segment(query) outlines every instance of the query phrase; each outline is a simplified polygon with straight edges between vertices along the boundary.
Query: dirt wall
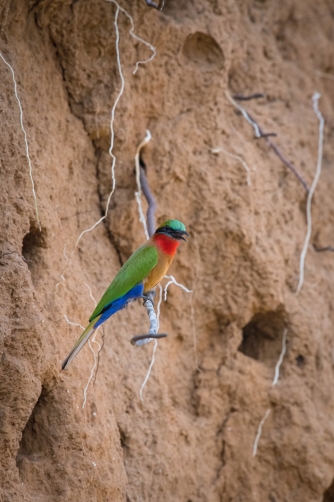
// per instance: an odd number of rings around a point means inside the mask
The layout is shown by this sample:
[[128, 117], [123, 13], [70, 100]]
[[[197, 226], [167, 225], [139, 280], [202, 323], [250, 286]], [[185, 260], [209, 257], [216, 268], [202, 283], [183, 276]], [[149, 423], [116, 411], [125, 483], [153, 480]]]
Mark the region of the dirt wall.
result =
[[[156, 57], [133, 74], [136, 61], [151, 57], [151, 49], [130, 36], [131, 23], [121, 10], [118, 15], [120, 59], [126, 85], [115, 112], [115, 187], [107, 218], [75, 245], [81, 232], [91, 227], [104, 213], [112, 186], [110, 149], [110, 113], [121, 86], [116, 50], [115, 3], [104, 1], [0, 0], [0, 51], [15, 71], [28, 139], [41, 226], [37, 224], [23, 133], [10, 70], [0, 59], [0, 167], [1, 171], [0, 316], [0, 397], [1, 501], [64, 501], [291, 502], [334, 502], [334, 404], [333, 393], [334, 337], [334, 254], [315, 250], [333, 244], [334, 139], [334, 9], [331, 0], [242, 0], [167, 0], [162, 12], [147, 8], [144, 1], [121, 2], [134, 19], [136, 33], [156, 47]], [[192, 238], [180, 247], [170, 272], [193, 293], [189, 294], [172, 284], [161, 308], [161, 329], [170, 335], [159, 343], [155, 363], [141, 401], [138, 394], [151, 360], [153, 344], [137, 349], [128, 341], [148, 327], [146, 311], [138, 301], [106, 322], [104, 344], [95, 386], [90, 385], [83, 410], [83, 392], [94, 364], [94, 356], [87, 346], [66, 372], [60, 372], [61, 363], [82, 330], [66, 321], [86, 325], [94, 306], [87, 283], [97, 301], [121, 265], [145, 239], [135, 200], [134, 154], [148, 128], [154, 137], [143, 152], [148, 181], [158, 203], [157, 222], [172, 217], [184, 221]], [[322, 172], [312, 203], [313, 230], [305, 264], [305, 281], [297, 296], [300, 257], [306, 233], [306, 190], [268, 146], [266, 138], [255, 138], [254, 129], [226, 97], [227, 89], [232, 94], [264, 93], [264, 98], [241, 103], [276, 144], [310, 186], [314, 177], [318, 152], [318, 120], [311, 103], [314, 90], [321, 93], [319, 106], [325, 120]], [[275, 367], [281, 351], [283, 330], [287, 329], [287, 348], [276, 387], [272, 385]], [[268, 409], [256, 456], [252, 455], [256, 432]], [[241, 157], [250, 169], [249, 184], [244, 164], [226, 152]], [[225, 152], [213, 153], [220, 146]]]

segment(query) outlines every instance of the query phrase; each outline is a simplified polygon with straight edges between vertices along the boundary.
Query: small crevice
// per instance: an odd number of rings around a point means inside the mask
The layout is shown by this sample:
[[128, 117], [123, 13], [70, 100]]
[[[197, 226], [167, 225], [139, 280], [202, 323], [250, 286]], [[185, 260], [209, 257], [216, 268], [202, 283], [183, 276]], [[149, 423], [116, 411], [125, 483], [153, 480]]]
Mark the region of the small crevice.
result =
[[38, 454], [43, 451], [45, 442], [47, 442], [47, 437], [48, 433], [45, 429], [42, 415], [42, 411], [45, 407], [45, 403], [48, 393], [44, 387], [42, 387], [41, 393], [23, 430], [18, 452], [16, 458], [16, 465], [21, 473], [22, 468], [26, 459], [33, 462], [38, 459]]
[[334, 502], [334, 479], [331, 484], [328, 488], [324, 493], [323, 500], [323, 502]]
[[305, 365], [305, 359], [303, 355], [299, 354], [295, 359], [296, 363], [299, 368], [303, 368]]

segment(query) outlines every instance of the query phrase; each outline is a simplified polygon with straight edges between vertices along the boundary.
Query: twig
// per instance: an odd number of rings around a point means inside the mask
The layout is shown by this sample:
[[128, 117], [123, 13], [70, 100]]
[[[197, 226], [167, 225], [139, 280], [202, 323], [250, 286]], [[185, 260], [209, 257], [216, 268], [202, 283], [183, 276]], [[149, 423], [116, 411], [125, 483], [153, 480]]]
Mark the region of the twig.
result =
[[257, 139], [264, 138], [273, 137], [277, 137], [277, 133], [271, 132], [273, 133], [263, 133], [261, 129], [260, 127], [260, 129], [261, 134], [260, 138], [254, 138]]
[[[150, 131], [147, 130], [145, 138], [138, 146], [136, 152], [135, 159], [136, 175], [137, 191], [135, 194], [138, 206], [139, 216], [144, 228], [144, 231], [147, 238], [151, 237], [155, 230], [155, 219], [156, 203], [154, 197], [149, 188], [144, 168], [140, 167], [140, 152], [143, 146], [144, 146], [150, 141], [151, 137]], [[157, 334], [159, 329], [160, 308], [162, 297], [162, 288], [159, 283], [160, 295], [157, 310], [157, 316], [155, 313], [153, 299], [154, 292], [148, 292], [146, 295], [147, 297], [144, 302], [150, 321], [150, 325], [149, 336], [145, 335], [139, 335], [132, 338], [131, 343], [134, 345], [143, 345], [154, 339], [154, 348], [149, 368], [145, 378], [140, 389], [140, 398], [143, 402], [143, 390], [148, 380], [155, 361], [155, 356], [158, 344], [157, 339], [163, 337], [167, 336], [167, 334]], [[143, 188], [143, 193], [148, 203], [147, 218], [147, 224], [144, 217], [141, 200], [141, 188]]]
[[253, 457], [255, 457], [257, 453], [257, 451], [259, 440], [261, 436], [262, 430], [262, 428], [269, 415], [271, 410], [269, 409], [268, 408], [263, 418], [260, 422], [258, 428], [257, 434], [254, 442], [253, 449]]
[[148, 236], [152, 236], [155, 231], [156, 227], [155, 215], [156, 209], [156, 203], [154, 197], [150, 191], [146, 175], [146, 165], [140, 157], [140, 180], [142, 191], [148, 203], [147, 216], [147, 222]]
[[18, 104], [20, 115], [20, 123], [22, 131], [24, 135], [25, 147], [26, 151], [26, 155], [29, 167], [29, 173], [31, 182], [35, 208], [36, 218], [40, 232], [41, 230], [41, 225], [39, 217], [37, 199], [34, 182], [33, 175], [33, 171], [32, 164], [29, 152], [29, 148], [27, 136], [23, 121], [23, 112], [17, 89], [17, 85], [14, 71], [11, 65], [5, 60], [4, 56], [0, 52], [0, 57], [10, 70], [11, 72], [14, 85], [14, 91], [16, 99]]
[[[137, 147], [135, 158], [137, 190], [136, 197], [140, 219], [144, 228], [145, 234], [147, 238], [152, 236], [156, 228], [155, 221], [156, 202], [154, 197], [150, 190], [145, 172], [145, 165], [140, 157], [140, 150], [151, 140], [151, 134], [147, 129], [145, 139]], [[150, 329], [148, 335], [137, 335], [130, 340], [133, 345], [143, 345], [154, 339], [154, 347], [151, 362], [146, 376], [140, 390], [140, 398], [143, 400], [142, 394], [149, 377], [155, 361], [155, 356], [158, 344], [157, 339], [166, 337], [167, 333], [158, 333], [159, 329], [160, 310], [162, 298], [162, 286], [159, 284], [160, 295], [157, 307], [157, 313], [155, 315], [153, 299], [154, 292], [148, 292], [144, 295], [147, 297], [144, 302], [150, 321]], [[165, 287], [165, 301], [167, 298], [167, 290], [169, 285], [173, 283], [190, 293], [191, 291], [181, 284], [177, 282], [173, 276], [165, 276], [166, 278], [171, 279]], [[148, 204], [147, 217], [147, 224], [143, 215], [143, 211], [141, 201], [141, 190]]]
[[263, 93], [254, 93], [254, 94], [246, 96], [245, 96], [241, 94], [237, 94], [233, 95], [233, 97], [235, 100], [242, 101], [246, 101], [254, 99], [264, 98], [267, 96]]
[[268, 138], [268, 134], [264, 133], [258, 124], [243, 107], [233, 100], [228, 91], [226, 91], [226, 95], [228, 99], [236, 108], [240, 110], [242, 114], [247, 121], [254, 129], [256, 138], [265, 138], [268, 145], [285, 165], [290, 169], [300, 182], [303, 186], [306, 192], [309, 193], [310, 190], [307, 184], [297, 170], [290, 161], [286, 159], [278, 147]]
[[290, 169], [300, 182], [303, 186], [306, 192], [309, 193], [310, 189], [305, 181], [291, 162], [286, 159], [280, 150], [270, 139], [266, 139], [268, 145], [275, 153], [284, 164]]
[[148, 291], [145, 295], [144, 303], [143, 304], [146, 308], [150, 323], [150, 327], [148, 333], [145, 335], [137, 335], [131, 339], [131, 344], [139, 346], [143, 345], [147, 343], [152, 339], [163, 338], [167, 336], [167, 333], [158, 334], [159, 324], [157, 316], [154, 309], [154, 303], [153, 298], [156, 292], [152, 291]]
[[313, 181], [308, 195], [306, 207], [307, 227], [307, 231], [304, 244], [301, 255], [300, 260], [300, 273], [298, 286], [295, 294], [299, 294], [303, 284], [304, 280], [304, 272], [305, 260], [308, 247], [311, 236], [312, 230], [312, 225], [311, 206], [312, 198], [321, 174], [322, 163], [323, 147], [323, 139], [324, 119], [321, 113], [318, 108], [319, 100], [321, 96], [318, 92], [315, 92], [312, 98], [314, 111], [318, 118], [319, 122], [318, 154], [316, 170], [316, 173]]
[[272, 384], [272, 386], [276, 386], [278, 382], [280, 373], [280, 367], [283, 361], [286, 350], [286, 342], [287, 328], [285, 328], [283, 332], [282, 341], [282, 349], [278, 360], [275, 369], [275, 375]]
[[[151, 362], [147, 373], [142, 385], [140, 389], [140, 398], [142, 402], [143, 400], [143, 390], [148, 380], [155, 361], [155, 354], [157, 349], [158, 343], [156, 339], [154, 341], [154, 347]], [[159, 329], [160, 319], [160, 309], [162, 298], [162, 288], [160, 284], [159, 285], [160, 294], [157, 308], [156, 325], [156, 333]], [[150, 325], [151, 323], [151, 316], [150, 318]], [[154, 313], [154, 309], [153, 307], [153, 311]]]
[[146, 5], [149, 7], [151, 7], [161, 11], [162, 10], [164, 6], [165, 0], [160, 0], [158, 5], [154, 1], [150, 0], [145, 0]]
[[316, 251], [319, 252], [328, 252], [326, 251], [334, 252], [334, 248], [333, 246], [319, 247], [318, 247], [314, 244], [313, 246]]
[[[166, 333], [150, 333], [152, 334], [137, 335], [131, 339], [131, 344], [134, 345], [138, 345], [136, 346], [142, 345], [152, 340], [153, 339], [158, 339], [165, 338], [169, 335]], [[144, 343], [139, 343], [139, 342], [143, 342]]]
[[[139, 219], [142, 224], [144, 228], [144, 232], [147, 239], [155, 232], [155, 228], [148, 230], [146, 222], [143, 211], [141, 200], [141, 194], [142, 192], [141, 187], [141, 183], [142, 175], [141, 177], [140, 157], [140, 153], [142, 148], [150, 141], [152, 137], [150, 131], [146, 129], [146, 135], [144, 139], [140, 143], [137, 148], [135, 156], [136, 181], [137, 185], [137, 192], [135, 192], [136, 201], [137, 201], [139, 215]], [[152, 199], [155, 206], [155, 202], [153, 196], [151, 196], [151, 200]], [[148, 201], [149, 205], [150, 203], [149, 199]], [[146, 184], [148, 188], [148, 184], [146, 183]], [[154, 212], [155, 208], [154, 206]]]
[[229, 157], [239, 161], [243, 166], [245, 169], [247, 173], [247, 185], [249, 186], [251, 185], [250, 174], [250, 168], [241, 156], [228, 152], [228, 151], [221, 147], [217, 147], [219, 148], [211, 148], [211, 152], [215, 154], [221, 152], [228, 156]]

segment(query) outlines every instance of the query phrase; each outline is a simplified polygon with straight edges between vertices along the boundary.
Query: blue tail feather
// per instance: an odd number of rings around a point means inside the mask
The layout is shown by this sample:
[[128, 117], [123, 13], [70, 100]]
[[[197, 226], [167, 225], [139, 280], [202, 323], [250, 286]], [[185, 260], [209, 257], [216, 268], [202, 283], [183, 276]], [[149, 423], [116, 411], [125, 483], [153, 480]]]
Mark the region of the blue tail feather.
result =
[[123, 297], [118, 299], [114, 301], [108, 305], [102, 310], [102, 314], [94, 326], [94, 329], [96, 329], [102, 324], [110, 317], [117, 312], [125, 308], [129, 303], [135, 299], [143, 296], [144, 287], [142, 283], [136, 285], [130, 290]]

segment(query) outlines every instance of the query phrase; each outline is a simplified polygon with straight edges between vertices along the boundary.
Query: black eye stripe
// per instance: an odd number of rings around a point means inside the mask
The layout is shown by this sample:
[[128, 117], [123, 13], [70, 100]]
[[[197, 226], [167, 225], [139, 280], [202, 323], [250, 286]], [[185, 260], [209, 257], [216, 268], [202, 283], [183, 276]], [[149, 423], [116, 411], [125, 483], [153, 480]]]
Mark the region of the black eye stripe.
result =
[[168, 225], [165, 225], [165, 226], [158, 228], [155, 233], [165, 233], [182, 232], [182, 230], [178, 229], [174, 229]]
[[166, 233], [164, 232], [168, 231], [169, 227], [167, 226], [163, 226], [165, 227], [161, 227], [157, 229], [155, 233]]

